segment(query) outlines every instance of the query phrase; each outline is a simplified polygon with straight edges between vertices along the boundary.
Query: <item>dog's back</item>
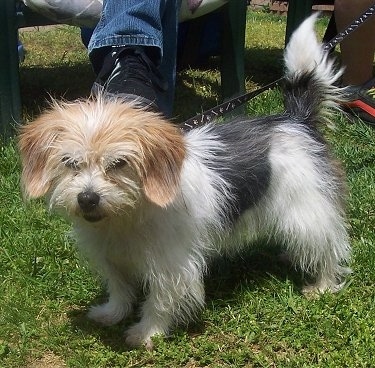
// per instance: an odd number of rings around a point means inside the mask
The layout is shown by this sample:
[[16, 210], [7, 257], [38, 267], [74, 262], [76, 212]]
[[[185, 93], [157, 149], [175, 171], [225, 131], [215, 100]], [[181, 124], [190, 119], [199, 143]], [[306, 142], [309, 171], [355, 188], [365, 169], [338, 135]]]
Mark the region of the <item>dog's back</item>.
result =
[[[285, 246], [293, 263], [315, 279], [314, 290], [337, 290], [339, 281], [349, 271], [345, 266], [349, 257], [349, 247], [343, 206], [344, 198], [343, 182], [340, 170], [331, 155], [318, 129], [319, 123], [328, 122], [330, 113], [342, 98], [342, 90], [334, 85], [342, 71], [335, 71], [333, 62], [317, 40], [314, 30], [316, 14], [306, 20], [293, 35], [285, 52], [285, 67], [284, 83], [285, 113], [254, 118], [242, 117], [224, 123], [201, 128], [186, 135], [189, 146], [187, 162], [191, 157], [207, 166], [206, 179], [202, 173], [186, 172], [183, 178], [198, 177], [202, 182], [209, 183], [192, 192], [194, 206], [201, 206], [209, 200], [216, 203], [215, 211], [211, 211], [208, 215], [219, 212], [225, 229], [240, 226], [241, 234], [247, 227], [250, 240], [260, 237], [273, 238]], [[232, 237], [223, 247], [227, 249], [237, 248]], [[189, 193], [184, 193], [185, 200], [189, 197]]]
[[[220, 172], [222, 179], [230, 184], [234, 200], [230, 208], [225, 208], [225, 216], [231, 221], [236, 220], [243, 211], [257, 204], [267, 191], [271, 182], [272, 169], [270, 161], [270, 155], [285, 144], [291, 149], [293, 142], [301, 146], [305, 146], [305, 151], [315, 154], [316, 165], [320, 165], [322, 173], [326, 172], [327, 180], [332, 181], [339, 177], [337, 170], [330, 163], [330, 156], [324, 144], [324, 140], [318, 129], [320, 123], [330, 123], [329, 116], [332, 111], [344, 97], [342, 90], [334, 85], [341, 76], [341, 70], [335, 70], [334, 62], [324, 50], [322, 44], [318, 42], [314, 30], [317, 14], [307, 18], [292, 36], [284, 54], [285, 70], [282, 86], [283, 90], [285, 109], [285, 113], [253, 118], [242, 116], [222, 124], [214, 124], [194, 130], [187, 135], [190, 146], [194, 146], [195, 154], [201, 154], [201, 159], [212, 161], [211, 166], [215, 168], [214, 172]], [[298, 162], [297, 155], [305, 153], [296, 149], [293, 154]], [[280, 152], [277, 156], [282, 157], [284, 152]], [[332, 186], [339, 187], [339, 182]], [[319, 159], [323, 162], [318, 164]], [[337, 171], [333, 176], [333, 171]]]

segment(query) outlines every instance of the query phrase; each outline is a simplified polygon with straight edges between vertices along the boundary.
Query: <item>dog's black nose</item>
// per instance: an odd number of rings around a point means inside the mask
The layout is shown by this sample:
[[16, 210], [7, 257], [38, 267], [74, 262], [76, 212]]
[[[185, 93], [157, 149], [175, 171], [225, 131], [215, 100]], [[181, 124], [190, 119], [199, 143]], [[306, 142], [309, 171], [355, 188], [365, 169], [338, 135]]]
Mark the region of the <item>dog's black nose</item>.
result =
[[77, 198], [80, 208], [85, 212], [89, 212], [95, 209], [99, 203], [100, 199], [100, 196], [96, 193], [92, 191], [86, 191], [78, 194]]

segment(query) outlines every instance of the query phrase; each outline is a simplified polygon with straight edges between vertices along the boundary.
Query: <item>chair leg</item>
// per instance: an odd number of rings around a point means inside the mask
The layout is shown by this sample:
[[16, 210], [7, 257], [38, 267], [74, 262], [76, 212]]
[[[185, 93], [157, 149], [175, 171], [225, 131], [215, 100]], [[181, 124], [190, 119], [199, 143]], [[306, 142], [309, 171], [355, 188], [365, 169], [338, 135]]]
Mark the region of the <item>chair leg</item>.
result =
[[[337, 34], [338, 33], [336, 24], [335, 19], [334, 13], [333, 13], [328, 24], [327, 28], [323, 37], [323, 42], [326, 43], [330, 41], [334, 38]], [[332, 49], [331, 51], [333, 51]]]
[[0, 135], [6, 138], [12, 134], [15, 125], [21, 121], [21, 107], [20, 92], [19, 69], [18, 46], [17, 44], [18, 38], [17, 18], [15, 0], [1, 0], [0, 3], [0, 53]]
[[224, 13], [223, 42], [221, 62], [221, 80], [222, 96], [224, 100], [226, 100], [244, 93], [245, 89], [244, 66], [244, 52], [245, 36], [246, 20], [247, 0], [230, 0], [227, 5], [227, 9]]
[[313, 1], [311, 0], [289, 0], [287, 20], [285, 40], [285, 46], [289, 41], [290, 37], [293, 32], [306, 17], [311, 14], [311, 12]]

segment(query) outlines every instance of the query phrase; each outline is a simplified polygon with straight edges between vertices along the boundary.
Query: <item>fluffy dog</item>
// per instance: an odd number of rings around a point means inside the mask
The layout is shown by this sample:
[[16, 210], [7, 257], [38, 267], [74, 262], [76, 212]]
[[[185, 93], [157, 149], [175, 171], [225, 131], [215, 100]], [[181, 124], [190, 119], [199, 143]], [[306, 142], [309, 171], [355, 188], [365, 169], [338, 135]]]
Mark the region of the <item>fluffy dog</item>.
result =
[[157, 334], [166, 334], [176, 323], [188, 321], [204, 304], [203, 280], [209, 259], [218, 253], [237, 251], [251, 240], [272, 239], [283, 245], [292, 263], [316, 281], [306, 287], [308, 291], [336, 291], [342, 286], [350, 253], [343, 206], [343, 185], [341, 175], [316, 127], [327, 120], [327, 114], [342, 97], [342, 91], [333, 85], [340, 76], [316, 39], [313, 29], [316, 17], [312, 16], [303, 23], [293, 36], [285, 53], [285, 113], [252, 119], [245, 117], [221, 124], [210, 124], [185, 133], [156, 113], [116, 100], [107, 101], [101, 97], [84, 101], [56, 102], [35, 121], [23, 127], [20, 132], [19, 146], [23, 164], [22, 180], [25, 193], [31, 198], [46, 196], [51, 209], [60, 211], [71, 219], [79, 248], [88, 257], [107, 283], [109, 298], [105, 304], [92, 307], [87, 316], [105, 325], [114, 325], [129, 315], [136, 301], [139, 289], [143, 289], [145, 296], [141, 309], [140, 321], [127, 330], [126, 344], [152, 346], [151, 337]]

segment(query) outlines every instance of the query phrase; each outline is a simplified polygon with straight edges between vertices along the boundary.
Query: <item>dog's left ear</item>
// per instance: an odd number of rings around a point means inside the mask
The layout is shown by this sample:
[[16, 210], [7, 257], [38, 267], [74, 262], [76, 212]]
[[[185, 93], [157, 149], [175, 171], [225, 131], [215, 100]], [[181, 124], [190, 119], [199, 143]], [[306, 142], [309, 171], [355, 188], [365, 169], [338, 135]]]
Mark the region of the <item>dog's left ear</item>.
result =
[[165, 207], [174, 200], [180, 186], [180, 180], [181, 170], [186, 151], [185, 144], [182, 134], [178, 128], [169, 123], [144, 126], [146, 132], [143, 136], [144, 138], [141, 143], [144, 154], [143, 161], [143, 169], [141, 175], [144, 193], [149, 200], [161, 207]]

